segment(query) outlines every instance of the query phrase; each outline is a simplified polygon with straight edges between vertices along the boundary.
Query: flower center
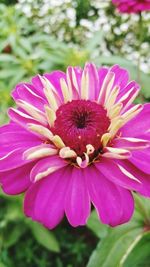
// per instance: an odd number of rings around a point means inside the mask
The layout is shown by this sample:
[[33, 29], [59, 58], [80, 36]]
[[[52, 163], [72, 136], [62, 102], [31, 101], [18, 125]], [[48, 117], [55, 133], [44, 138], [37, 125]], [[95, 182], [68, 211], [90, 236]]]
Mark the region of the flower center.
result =
[[85, 151], [86, 153], [86, 145], [91, 144], [96, 150], [100, 150], [102, 146], [100, 141], [103, 134], [107, 132], [110, 122], [109, 118], [107, 117], [107, 113], [103, 106], [89, 100], [74, 100], [59, 107], [56, 113], [56, 118], [53, 129], [51, 129], [53, 133], [59, 135], [62, 139], [66, 146], [67, 146], [74, 150], [78, 155], [82, 156]]

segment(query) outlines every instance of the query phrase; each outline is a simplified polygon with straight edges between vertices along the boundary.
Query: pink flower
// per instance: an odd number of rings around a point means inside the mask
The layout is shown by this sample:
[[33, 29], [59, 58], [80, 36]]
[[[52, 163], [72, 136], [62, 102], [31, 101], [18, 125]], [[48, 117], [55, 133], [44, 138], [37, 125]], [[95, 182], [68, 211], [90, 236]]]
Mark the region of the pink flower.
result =
[[134, 202], [132, 194], [132, 190], [139, 192], [143, 196], [150, 197], [150, 145], [150, 104], [142, 105], [136, 105], [132, 104], [139, 91], [139, 85], [134, 81], [129, 82], [128, 72], [117, 65], [110, 68], [102, 67], [98, 70], [94, 64], [88, 63], [83, 70], [79, 67], [69, 67], [66, 72], [56, 71], [42, 76], [38, 75], [32, 79], [32, 83], [24, 83], [18, 84], [12, 94], [18, 108], [10, 108], [8, 112], [10, 119], [10, 123], [0, 128], [0, 182], [5, 193], [15, 195], [25, 191], [24, 211], [26, 215], [39, 222], [51, 229], [60, 223], [65, 213], [71, 226], [85, 225], [90, 214], [91, 202], [96, 209], [100, 219], [104, 223], [113, 226], [127, 222], [131, 218], [134, 208]]
[[112, 0], [112, 3], [118, 8], [119, 12], [124, 13], [139, 13], [143, 11], [147, 11], [150, 10], [150, 0]]

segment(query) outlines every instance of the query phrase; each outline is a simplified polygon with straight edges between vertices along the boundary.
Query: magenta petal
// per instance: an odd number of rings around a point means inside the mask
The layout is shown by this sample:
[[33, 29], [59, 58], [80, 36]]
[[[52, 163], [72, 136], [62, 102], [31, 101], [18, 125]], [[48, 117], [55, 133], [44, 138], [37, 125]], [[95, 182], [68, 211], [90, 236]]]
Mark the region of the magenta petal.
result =
[[127, 14], [134, 13], [139, 13], [143, 11], [150, 10], [150, 1], [148, 0], [129, 0], [131, 1], [127, 0], [112, 0], [112, 2], [118, 9], [120, 13], [129, 13]]
[[[104, 80], [108, 72], [108, 68], [102, 67], [98, 69], [99, 83], [99, 92], [101, 88]], [[97, 97], [98, 99], [99, 93], [98, 91]]]
[[122, 68], [118, 65], [114, 65], [114, 66], [110, 68], [110, 71], [114, 73], [115, 75], [114, 87], [116, 85], [120, 87], [120, 91], [127, 85], [129, 78], [129, 76], [128, 71], [123, 68]]
[[28, 124], [30, 123], [35, 124], [43, 124], [45, 127], [45, 123], [44, 123], [32, 118], [31, 116], [23, 112], [18, 109], [10, 108], [8, 112], [8, 114], [11, 120], [16, 123], [25, 128], [26, 129]]
[[57, 91], [61, 99], [63, 99], [63, 97], [60, 84], [60, 79], [62, 78], [66, 80], [66, 74], [64, 72], [60, 71], [52, 71], [54, 72], [44, 74], [45, 77], [50, 81]]
[[148, 148], [150, 145], [150, 141], [146, 140], [146, 138], [144, 139], [136, 139], [132, 138], [118, 137], [120, 138], [115, 138], [113, 141], [113, 146], [117, 148], [129, 149], [130, 151], [130, 149], [135, 150], [140, 150], [146, 148]]
[[[149, 196], [150, 198], [150, 180], [147, 174], [145, 174], [139, 170], [133, 165], [128, 161], [126, 160], [123, 161], [119, 160], [116, 162], [112, 160], [106, 159], [102, 159], [100, 162], [95, 165], [98, 170], [108, 179], [112, 182], [119, 186], [123, 187], [127, 189], [136, 191], [145, 196]], [[126, 175], [119, 167], [119, 166], [123, 167], [127, 172]]]
[[6, 132], [17, 132], [17, 131], [21, 132], [26, 133], [27, 131], [19, 125], [12, 121], [10, 122], [9, 123], [4, 125], [0, 127], [0, 134], [2, 134]]
[[99, 94], [100, 87], [99, 82], [99, 78], [98, 71], [95, 65], [91, 63], [87, 63], [85, 66], [84, 70], [88, 73], [89, 77], [89, 99], [92, 100], [96, 100]]
[[83, 169], [73, 168], [71, 175], [68, 189], [66, 193], [65, 202], [65, 212], [68, 219], [71, 225], [75, 227], [81, 225], [85, 225], [89, 216], [90, 212], [90, 200], [86, 182], [84, 174], [84, 173]]
[[22, 166], [31, 161], [27, 160], [24, 160], [23, 157], [23, 153], [32, 145], [30, 144], [28, 145], [24, 146], [13, 149], [11, 147], [7, 147], [3, 148], [2, 153], [3, 153], [2, 155], [0, 151], [0, 172], [2, 172], [17, 168], [18, 167]]
[[44, 94], [43, 85], [42, 83], [39, 75], [37, 75], [33, 77], [32, 80], [32, 85], [33, 83], [32, 87], [34, 87], [37, 94], [43, 98], [46, 99]]
[[[62, 168], [67, 165], [67, 162], [66, 162], [58, 156], [49, 156], [51, 157], [47, 157], [38, 161], [38, 163], [36, 163], [31, 172], [30, 177], [31, 181], [35, 181], [37, 176], [40, 174], [41, 174], [45, 175], [42, 177], [46, 177], [50, 173], [52, 173]], [[45, 173], [47, 172], [48, 174]]]
[[20, 83], [22, 84], [18, 84], [15, 89], [12, 93], [12, 95], [15, 101], [20, 100], [20, 99], [23, 100], [28, 103], [35, 106], [36, 108], [42, 110], [40, 111], [44, 111], [44, 105], [47, 103], [45, 99], [38, 95], [35, 91], [35, 89], [30, 89], [31, 85], [26, 83]]
[[[6, 131], [1, 134], [0, 137], [0, 143], [1, 149], [5, 146], [9, 146], [11, 149], [14, 145], [16, 147], [20, 145], [21, 146], [23, 146], [30, 143], [31, 146], [33, 146], [41, 144], [41, 140], [35, 135], [29, 132], [18, 131], [14, 132], [13, 126], [12, 128], [12, 133], [11, 131], [9, 132]], [[11, 144], [11, 148], [10, 146]]]
[[128, 96], [123, 100], [121, 102], [123, 106], [122, 113], [124, 113], [131, 105], [131, 104], [137, 96], [140, 90], [140, 89], [133, 88], [131, 91], [132, 92], [128, 92]]
[[[79, 83], [78, 85], [78, 76], [76, 75], [75, 68], [71, 67], [68, 67], [67, 69], [67, 73], [68, 77], [67, 75], [68, 80], [67, 78], [68, 87], [71, 87], [72, 95], [72, 99], [77, 100], [75, 99], [79, 99], [80, 85]], [[74, 71], [74, 75], [76, 80], [76, 84], [74, 84], [73, 77], [73, 73]]]
[[5, 172], [0, 173], [0, 183], [2, 184], [2, 188], [5, 193], [7, 194], [14, 195], [19, 194], [27, 190], [31, 183], [30, 180], [30, 172], [33, 166], [33, 163], [30, 163], [16, 169]]
[[65, 167], [60, 170], [59, 170], [38, 182], [32, 185], [28, 190], [25, 196], [24, 209], [26, 215], [30, 217], [34, 220], [38, 221], [47, 227], [51, 229], [55, 227], [62, 219], [64, 215], [64, 200], [69, 178], [70, 178], [70, 168]]
[[145, 149], [140, 151], [133, 151], [132, 153], [132, 157], [128, 160], [131, 162], [138, 168], [144, 172], [145, 173], [150, 174], [150, 148]]
[[131, 217], [133, 213], [134, 207], [134, 203], [132, 195], [129, 191], [114, 184], [108, 180], [93, 166], [89, 167], [88, 166], [88, 170], [86, 173], [86, 177], [88, 185], [88, 188], [91, 200], [96, 208], [100, 218], [103, 223], [108, 224], [112, 226], [114, 226], [127, 222]]
[[74, 71], [76, 77], [77, 83], [79, 89], [79, 93], [81, 89], [81, 80], [83, 71], [81, 67], [71, 67]]
[[120, 89], [117, 99], [117, 101], [132, 89], [136, 90], [134, 91], [139, 91], [140, 87], [139, 84], [134, 81], [129, 82], [121, 91]]
[[150, 104], [145, 104], [143, 107], [143, 109], [138, 115], [123, 126], [120, 130], [122, 134], [123, 138], [125, 136], [130, 137], [128, 136], [136, 137], [140, 136], [142, 134], [146, 133], [150, 128]]
[[136, 167], [128, 160], [123, 160], [125, 161], [119, 161], [119, 164], [122, 166], [130, 173], [140, 181], [139, 186], [140, 187], [134, 190], [138, 191], [141, 195], [148, 197], [150, 197], [150, 179], [149, 174], [147, 174], [143, 172]]

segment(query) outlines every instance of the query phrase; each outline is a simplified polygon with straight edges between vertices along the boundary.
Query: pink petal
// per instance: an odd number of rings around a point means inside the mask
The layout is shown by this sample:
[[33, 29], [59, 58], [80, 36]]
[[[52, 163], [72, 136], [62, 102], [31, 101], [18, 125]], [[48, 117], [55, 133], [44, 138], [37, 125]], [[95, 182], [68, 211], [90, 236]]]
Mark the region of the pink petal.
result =
[[77, 81], [78, 89], [79, 87], [79, 93], [81, 89], [81, 80], [83, 71], [81, 67], [72, 67], [72, 68], [74, 71]]
[[0, 156], [0, 172], [1, 172], [13, 169], [24, 165], [29, 162], [31, 161], [27, 160], [24, 160], [23, 157], [23, 153], [30, 148], [32, 148], [32, 146], [36, 146], [42, 143], [38, 140], [32, 140], [32, 143], [31, 141], [17, 142], [11, 143], [11, 140], [10, 143], [8, 138], [8, 144], [6, 143], [1, 145]]
[[44, 74], [45, 77], [50, 81], [57, 91], [61, 99], [62, 101], [63, 99], [63, 97], [60, 84], [60, 79], [62, 78], [66, 80], [66, 74], [64, 72], [60, 71], [52, 71], [54, 72]]
[[141, 186], [139, 186], [139, 189], [137, 191], [142, 195], [148, 197], [150, 197], [150, 179], [149, 174], [147, 174], [140, 170], [132, 164], [129, 160], [124, 160], [126, 161], [120, 161], [120, 165], [121, 165], [125, 168], [126, 168], [127, 171], [131, 173], [141, 182]]
[[45, 122], [42, 122], [41, 120], [41, 122], [35, 119], [34, 119], [29, 115], [23, 112], [18, 109], [10, 108], [8, 112], [9, 117], [13, 120], [12, 121], [18, 124], [26, 129], [27, 128], [27, 124], [31, 123], [34, 124], [43, 124], [45, 127]]
[[[101, 88], [105, 78], [108, 72], [108, 68], [102, 67], [99, 69], [98, 69], [99, 83], [99, 92], [100, 90]], [[98, 91], [96, 97], [97, 99], [99, 95], [99, 93]]]
[[6, 132], [17, 132], [17, 131], [25, 133], [26, 132], [28, 132], [26, 130], [19, 125], [12, 121], [10, 122], [9, 123], [4, 125], [0, 127], [0, 134], [2, 134]]
[[85, 66], [84, 70], [88, 73], [89, 77], [89, 99], [92, 100], [96, 100], [99, 93], [100, 87], [99, 82], [99, 78], [98, 71], [95, 65], [91, 63], [87, 63]]
[[9, 151], [7, 151], [9, 152], [4, 154], [6, 155], [1, 156], [0, 161], [0, 172], [2, 172], [17, 168], [18, 167], [22, 166], [29, 162], [30, 161], [25, 160], [24, 161], [22, 156], [24, 152], [27, 148], [28, 147], [20, 147], [22, 148], [17, 148], [13, 150]]
[[30, 163], [15, 169], [5, 172], [1, 172], [0, 175], [0, 183], [2, 184], [2, 188], [5, 193], [7, 194], [14, 195], [19, 194], [27, 190], [31, 183], [30, 180], [30, 172], [33, 166], [33, 163]]
[[80, 169], [76, 168], [73, 168], [70, 178], [69, 186], [67, 192], [66, 191], [65, 204], [65, 212], [68, 219], [71, 225], [75, 227], [81, 225], [85, 225], [90, 214], [90, 202], [86, 181], [84, 175], [84, 171]]
[[147, 132], [150, 128], [150, 104], [145, 104], [143, 107], [143, 109], [138, 115], [123, 126], [120, 130], [120, 133], [121, 131], [123, 137], [125, 136], [130, 137], [128, 136], [137, 137]]
[[37, 75], [32, 78], [32, 83], [33, 85], [31, 86], [35, 88], [35, 90], [32, 90], [35, 92], [36, 89], [36, 93], [44, 99], [46, 99], [44, 94], [43, 85], [39, 76], [40, 75]]
[[120, 91], [127, 85], [129, 78], [129, 76], [128, 71], [123, 68], [122, 69], [119, 65], [115, 65], [111, 67], [110, 70], [112, 72], [114, 72], [115, 76], [114, 86], [116, 85], [120, 86]]
[[118, 186], [111, 182], [107, 179], [93, 166], [89, 167], [88, 166], [88, 170], [86, 173], [86, 178], [87, 180], [90, 197], [96, 209], [102, 222], [109, 225], [114, 226], [127, 222], [131, 217], [133, 213], [134, 209], [134, 203], [133, 198], [130, 192], [127, 190]]
[[40, 111], [44, 111], [44, 105], [47, 103], [46, 100], [37, 94], [36, 95], [35, 88], [33, 89], [29, 88], [32, 86], [30, 84], [24, 83], [20, 83], [22, 84], [18, 84], [15, 89], [12, 93], [12, 95], [15, 101], [20, 100], [20, 99], [25, 101], [32, 105], [34, 105], [36, 108], [42, 110]]
[[42, 174], [44, 175], [44, 177], [48, 175], [44, 174], [46, 175], [43, 174], [46, 173], [49, 169], [49, 173], [51, 168], [51, 173], [56, 171], [61, 168], [62, 168], [68, 164], [68, 163], [64, 161], [64, 160], [57, 156], [49, 156], [51, 157], [47, 157], [38, 161], [38, 162], [33, 168], [31, 172], [30, 178], [33, 183], [36, 179], [37, 175]]
[[29, 144], [29, 143], [33, 144], [33, 146], [41, 144], [41, 142], [40, 138], [39, 138], [33, 134], [27, 131], [17, 131], [15, 132], [12, 126], [12, 133], [11, 131], [9, 132], [6, 131], [1, 134], [0, 137], [0, 146], [10, 146], [11, 144], [11, 147], [15, 145], [15, 147], [20, 145], [21, 146], [22, 146], [27, 143]]
[[120, 89], [117, 99], [117, 101], [127, 93], [133, 88], [135, 89], [133, 90], [139, 91], [140, 87], [139, 84], [138, 84], [134, 81], [129, 82], [121, 91]]
[[25, 214], [35, 220], [41, 223], [47, 227], [51, 229], [55, 227], [62, 219], [64, 215], [64, 200], [68, 183], [68, 181], [70, 177], [70, 168], [65, 167], [59, 170], [38, 182], [32, 185], [28, 190], [25, 196], [24, 209]]
[[[67, 76], [68, 74], [67, 78], [67, 82], [70, 87], [71, 87], [72, 95], [72, 99], [79, 99], [80, 86], [82, 86], [77, 82], [79, 82], [78, 79], [78, 75], [76, 75], [76, 69], [73, 67], [68, 67], [67, 70]], [[74, 71], [74, 75], [76, 80], [76, 84], [74, 84], [73, 77], [73, 73]], [[69, 78], [69, 82], [68, 80]]]
[[134, 150], [138, 150], [146, 148], [150, 146], [150, 142], [148, 140], [133, 138], [122, 137], [120, 138], [115, 138], [113, 141], [113, 147], [120, 148], [122, 148]]
[[[108, 179], [112, 182], [119, 186], [123, 187], [127, 189], [136, 191], [145, 196], [149, 196], [150, 198], [150, 181], [148, 175], [145, 174], [139, 170], [127, 160], [121, 161], [119, 160], [115, 162], [115, 161], [110, 160], [106, 159], [102, 159], [99, 163], [95, 164], [96, 168]], [[118, 166], [122, 166], [127, 172], [126, 173], [122, 171]]]
[[150, 148], [146, 148], [148, 149], [144, 149], [139, 151], [133, 151], [132, 153], [132, 157], [128, 160], [131, 162], [138, 168], [145, 173], [150, 174]]

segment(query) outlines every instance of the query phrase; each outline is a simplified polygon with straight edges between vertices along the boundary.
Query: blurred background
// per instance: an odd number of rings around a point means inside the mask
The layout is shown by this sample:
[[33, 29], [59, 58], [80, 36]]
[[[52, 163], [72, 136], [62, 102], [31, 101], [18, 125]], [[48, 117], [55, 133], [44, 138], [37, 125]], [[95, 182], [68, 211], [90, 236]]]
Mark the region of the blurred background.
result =
[[[141, 84], [142, 90], [136, 102], [150, 102], [150, 12], [139, 14], [119, 14], [110, 0], [17, 0], [0, 0], [0, 124], [7, 123], [7, 107], [14, 105], [9, 93], [19, 81], [29, 81], [32, 76], [38, 73], [42, 74], [57, 69], [65, 70], [68, 65], [78, 65], [83, 66], [86, 61], [94, 61], [98, 66], [118, 64], [128, 69], [130, 73], [131, 79], [135, 79]], [[124, 226], [113, 229], [100, 224], [94, 211], [88, 222], [87, 227], [71, 228], [65, 220], [53, 231], [48, 231], [40, 225], [25, 218], [22, 212], [22, 197], [8, 197], [0, 192], [0, 267], [83, 267], [131, 267], [150, 267], [150, 201], [137, 198], [136, 204], [137, 208], [132, 221]]]

